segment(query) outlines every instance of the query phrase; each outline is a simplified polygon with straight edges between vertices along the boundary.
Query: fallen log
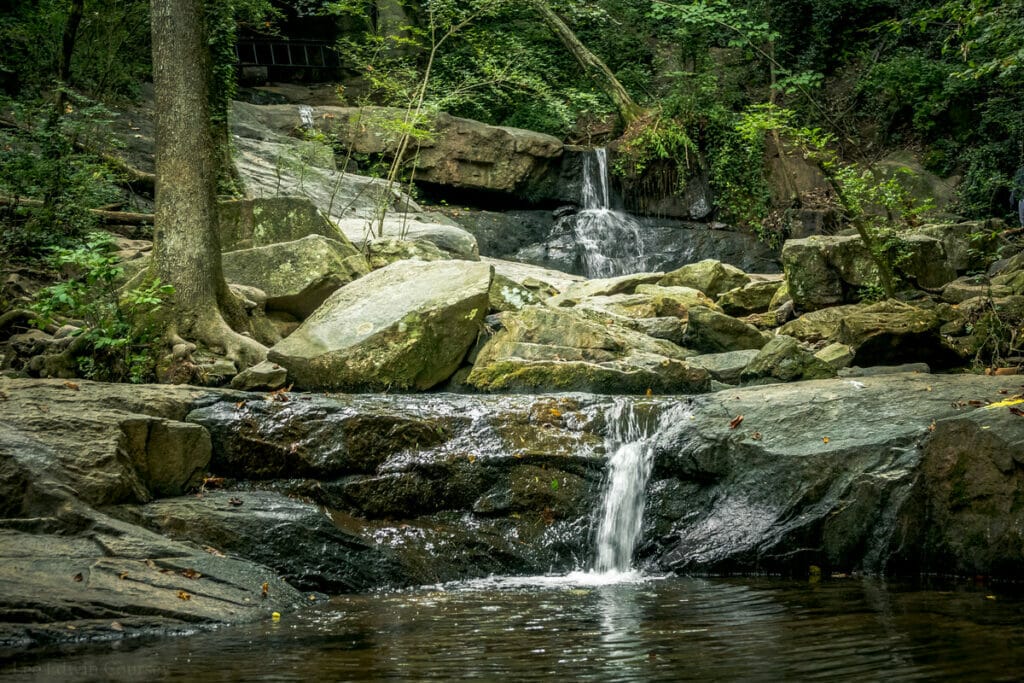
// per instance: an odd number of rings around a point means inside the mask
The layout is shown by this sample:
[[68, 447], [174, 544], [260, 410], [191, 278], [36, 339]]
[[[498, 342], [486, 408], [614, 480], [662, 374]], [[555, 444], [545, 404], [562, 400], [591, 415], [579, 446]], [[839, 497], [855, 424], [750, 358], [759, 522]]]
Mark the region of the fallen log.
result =
[[[88, 211], [99, 218], [102, 223], [110, 224], [145, 225], [153, 224], [154, 214], [149, 214], [109, 210], [100, 208], [96, 209], [89, 208]], [[43, 207], [44, 202], [37, 199], [0, 197], [0, 206], [23, 206], [31, 208]]]

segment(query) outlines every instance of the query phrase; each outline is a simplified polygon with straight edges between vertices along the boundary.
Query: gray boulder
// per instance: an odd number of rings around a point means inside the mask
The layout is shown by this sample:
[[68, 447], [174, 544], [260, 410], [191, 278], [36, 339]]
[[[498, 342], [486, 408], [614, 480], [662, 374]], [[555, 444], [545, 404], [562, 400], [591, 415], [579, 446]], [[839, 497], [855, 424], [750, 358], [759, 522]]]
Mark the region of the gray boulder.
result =
[[493, 269], [484, 263], [461, 261], [400, 261], [378, 270], [336, 291], [292, 334], [269, 350], [268, 359], [284, 367], [297, 387], [306, 389], [367, 390], [426, 390], [447, 379], [454, 373], [479, 333], [486, 312]]
[[740, 383], [742, 372], [752, 360], [758, 356], [759, 351], [755, 349], [743, 350], [710, 354], [705, 354], [688, 358], [689, 364], [706, 369], [713, 379], [726, 384], [735, 385]]

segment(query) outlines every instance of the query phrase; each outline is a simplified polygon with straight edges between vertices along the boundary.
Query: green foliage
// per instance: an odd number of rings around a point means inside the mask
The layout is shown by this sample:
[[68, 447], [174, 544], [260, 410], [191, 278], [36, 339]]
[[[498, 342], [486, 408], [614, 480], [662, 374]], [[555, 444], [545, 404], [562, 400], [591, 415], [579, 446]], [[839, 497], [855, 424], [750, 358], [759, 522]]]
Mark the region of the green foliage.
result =
[[[131, 97], [137, 93], [139, 85], [149, 72], [150, 60], [148, 14], [149, 0], [87, 0], [77, 36], [71, 67], [71, 85], [95, 97]], [[0, 72], [6, 71], [17, 75], [18, 84], [25, 92], [36, 93], [52, 87], [61, 50], [62, 36], [68, 13], [69, 3], [64, 0], [41, 0], [37, 2], [15, 3], [13, 11], [0, 16], [0, 43], [6, 47], [0, 57]]]
[[38, 316], [37, 321], [41, 327], [60, 319], [73, 320], [81, 324], [80, 336], [85, 342], [85, 348], [78, 350], [77, 358], [81, 372], [86, 378], [107, 381], [129, 381], [140, 383], [153, 379], [156, 361], [151, 352], [153, 342], [157, 339], [158, 327], [153, 316], [173, 293], [173, 288], [157, 279], [119, 295], [118, 286], [122, 275], [109, 234], [93, 232], [87, 235], [84, 242], [75, 247], [56, 247], [51, 250], [50, 263], [60, 271], [69, 274], [67, 278], [43, 290], [31, 307]]
[[[118, 196], [112, 173], [99, 159], [77, 151], [76, 144], [81, 140], [95, 141], [105, 137], [106, 124], [110, 122], [110, 113], [105, 107], [68, 92], [67, 112], [57, 117], [50, 102], [28, 105], [12, 101], [0, 102], [14, 116], [16, 127], [0, 130], [0, 194], [9, 200], [9, 206], [0, 207], [0, 226], [4, 227], [0, 241], [0, 252], [12, 258], [37, 256], [49, 245], [60, 244], [93, 228], [97, 221], [87, 208], [111, 202]], [[30, 206], [16, 202], [14, 198], [42, 201], [42, 206]]]

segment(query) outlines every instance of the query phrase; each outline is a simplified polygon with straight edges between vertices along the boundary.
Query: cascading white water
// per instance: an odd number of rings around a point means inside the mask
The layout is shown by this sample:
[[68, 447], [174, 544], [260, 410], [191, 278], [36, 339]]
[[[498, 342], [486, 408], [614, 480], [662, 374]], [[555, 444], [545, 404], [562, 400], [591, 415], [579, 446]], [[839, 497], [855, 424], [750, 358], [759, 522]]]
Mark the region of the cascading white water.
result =
[[579, 247], [585, 273], [590, 278], [608, 277], [638, 271], [643, 258], [643, 242], [640, 223], [629, 214], [611, 208], [607, 159], [607, 149], [598, 148], [584, 154], [581, 200], [582, 210], [572, 217], [574, 239]]
[[[596, 538], [594, 572], [600, 574], [630, 572], [633, 553], [641, 532], [646, 485], [653, 466], [653, 441], [658, 425], [645, 424], [636, 410], [635, 399], [617, 398], [607, 415], [608, 429], [606, 448], [610, 454], [608, 481], [604, 494]], [[664, 413], [657, 421], [659, 425], [674, 417]]]

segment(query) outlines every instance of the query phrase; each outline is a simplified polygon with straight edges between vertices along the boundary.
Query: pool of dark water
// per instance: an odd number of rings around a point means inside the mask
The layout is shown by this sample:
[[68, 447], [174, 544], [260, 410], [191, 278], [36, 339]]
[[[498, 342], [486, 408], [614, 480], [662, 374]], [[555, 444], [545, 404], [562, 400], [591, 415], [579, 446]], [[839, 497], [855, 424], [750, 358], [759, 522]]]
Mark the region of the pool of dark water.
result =
[[0, 665], [0, 681], [418, 681], [425, 680], [728, 681], [1024, 680], [1024, 598], [975, 584], [939, 589], [854, 579], [810, 583], [765, 579], [716, 579], [573, 576], [493, 579], [385, 593], [339, 597], [309, 611], [282, 615], [280, 621], [220, 629], [191, 636], [93, 647]]

